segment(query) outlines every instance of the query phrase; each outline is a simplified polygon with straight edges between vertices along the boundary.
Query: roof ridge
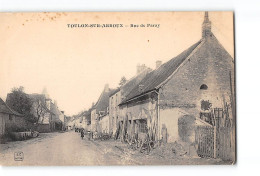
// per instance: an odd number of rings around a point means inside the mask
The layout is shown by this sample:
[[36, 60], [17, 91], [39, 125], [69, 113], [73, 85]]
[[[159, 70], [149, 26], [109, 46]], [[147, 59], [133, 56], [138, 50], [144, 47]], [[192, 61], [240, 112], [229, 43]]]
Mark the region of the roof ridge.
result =
[[148, 67], [146, 68], [138, 74], [136, 74], [127, 81], [123, 86], [131, 81], [135, 79], [139, 76], [146, 71], [151, 71], [151, 72], [154, 70], [149, 67]]
[[93, 107], [94, 108], [96, 108], [97, 104], [99, 103], [101, 98], [104, 93], [104, 90], [103, 90], [97, 101]]
[[216, 36], [212, 33], [212, 35], [211, 39], [216, 41], [218, 44], [229, 56], [230, 57], [232, 58], [232, 62], [234, 62], [234, 59], [231, 55], [219, 41]]
[[[202, 40], [200, 40], [185, 50], [183, 51], [179, 54], [168, 61], [162, 65], [161, 66], [161, 67], [165, 67], [178, 57], [179, 57], [183, 54], [184, 54], [189, 51], [189, 49], [193, 47], [193, 46], [197, 44], [197, 46], [193, 49], [192, 50], [188, 56], [184, 58], [184, 60], [180, 62], [178, 66], [175, 69], [171, 75], [166, 78], [166, 80], [173, 75], [176, 70], [177, 69], [183, 64], [186, 59], [192, 55], [194, 50], [200, 46], [202, 42]], [[163, 82], [158, 85], [160, 85], [164, 82], [166, 81], [164, 80], [165, 81], [161, 81]], [[156, 86], [155, 89], [156, 89], [160, 86]], [[147, 88], [149, 86], [148, 84]]]
[[197, 52], [197, 51], [202, 45], [203, 44], [205, 43], [205, 40], [201, 40], [200, 42], [191, 52], [180, 64], [173, 72], [169, 77], [168, 75], [168, 78], [162, 82], [162, 83], [157, 86], [156, 85], [156, 89], [157, 89], [169, 81], [170, 78], [171, 80], [171, 78], [176, 72], [181, 67], [187, 62], [184, 61], [186, 61], [193, 55]]
[[[194, 53], [193, 51], [200, 46], [203, 42], [203, 40], [200, 40], [194, 44], [187, 49], [183, 51], [179, 54], [168, 61], [159, 67], [159, 68], [152, 71], [145, 76], [140, 83], [133, 88], [128, 94], [125, 99], [121, 102], [121, 105], [136, 97], [140, 96], [154, 90], [172, 75], [175, 71], [190, 55]], [[140, 84], [144, 85], [143, 92], [138, 92], [138, 88]]]
[[0, 103], [7, 108], [8, 112], [8, 113], [19, 116], [23, 116], [23, 115], [10, 108], [3, 100], [4, 99], [0, 98]]

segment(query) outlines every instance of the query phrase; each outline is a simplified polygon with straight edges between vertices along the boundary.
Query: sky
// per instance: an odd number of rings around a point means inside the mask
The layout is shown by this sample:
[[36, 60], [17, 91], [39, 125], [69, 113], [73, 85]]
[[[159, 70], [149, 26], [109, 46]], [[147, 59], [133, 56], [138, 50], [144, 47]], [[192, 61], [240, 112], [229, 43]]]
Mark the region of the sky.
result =
[[[187, 48], [201, 39], [201, 27], [204, 17], [204, 12], [88, 12], [84, 13], [80, 12], [72, 12], [68, 13], [0, 13], [0, 97], [5, 100], [7, 95], [13, 87], [23, 86], [26, 93], [42, 93], [43, 88], [46, 87], [51, 99], [56, 100], [60, 110], [64, 110], [66, 115], [73, 115], [83, 110], [86, 110], [91, 107], [92, 103], [97, 101], [106, 83], [111, 88], [116, 88], [122, 76], [125, 76], [128, 80], [136, 74], [136, 68], [137, 64], [144, 64], [153, 69], [155, 68], [155, 61], [160, 60], [164, 63], [176, 56]], [[233, 12], [209, 12], [209, 18], [212, 23], [212, 30], [214, 34], [233, 58], [234, 56], [233, 23]], [[92, 28], [88, 27], [82, 28], [75, 27], [70, 29], [67, 24], [123, 24], [123, 28]], [[140, 27], [141, 24], [160, 24], [159, 28], [155, 27]], [[140, 25], [132, 29], [131, 24]]]

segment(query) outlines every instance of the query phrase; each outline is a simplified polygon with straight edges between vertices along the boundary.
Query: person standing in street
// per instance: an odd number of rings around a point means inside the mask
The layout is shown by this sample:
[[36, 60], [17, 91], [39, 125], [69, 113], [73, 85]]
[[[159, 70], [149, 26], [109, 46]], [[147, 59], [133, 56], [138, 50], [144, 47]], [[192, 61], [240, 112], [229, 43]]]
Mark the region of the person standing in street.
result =
[[81, 129], [81, 137], [83, 141], [84, 135], [84, 129]]

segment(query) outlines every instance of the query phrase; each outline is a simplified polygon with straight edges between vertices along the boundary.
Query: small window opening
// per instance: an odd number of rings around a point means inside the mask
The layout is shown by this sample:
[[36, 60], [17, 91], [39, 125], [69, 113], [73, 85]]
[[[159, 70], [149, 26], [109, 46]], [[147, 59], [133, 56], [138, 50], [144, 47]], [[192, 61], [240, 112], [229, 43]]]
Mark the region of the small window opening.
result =
[[9, 114], [9, 121], [12, 121], [13, 119], [12, 115]]
[[205, 84], [203, 84], [200, 86], [200, 90], [207, 90], [208, 88], [209, 87]]

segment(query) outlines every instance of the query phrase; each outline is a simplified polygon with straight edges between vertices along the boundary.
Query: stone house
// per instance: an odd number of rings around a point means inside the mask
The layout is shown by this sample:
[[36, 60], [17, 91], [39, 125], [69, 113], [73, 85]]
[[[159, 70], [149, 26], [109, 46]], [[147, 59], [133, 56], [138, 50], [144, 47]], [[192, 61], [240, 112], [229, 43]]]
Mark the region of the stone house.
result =
[[35, 94], [30, 94], [28, 95], [29, 97], [32, 101], [32, 106], [31, 113], [36, 117], [40, 116], [39, 117], [38, 123], [36, 127], [36, 130], [40, 132], [49, 132], [53, 131], [53, 126], [52, 121], [55, 115], [54, 112], [51, 111], [51, 107], [52, 101], [47, 94], [41, 94], [33, 93]]
[[105, 115], [99, 117], [99, 120], [100, 132], [105, 133], [109, 133], [109, 114], [105, 114]]
[[116, 130], [116, 124], [119, 118], [119, 108], [118, 104], [119, 105], [121, 101], [121, 93], [120, 88], [117, 88], [116, 90], [112, 92], [109, 96], [109, 125], [110, 133], [113, 133], [114, 134]]
[[54, 114], [52, 118], [50, 124], [51, 122], [51, 127], [52, 131], [59, 131], [64, 130], [65, 126], [64, 119], [65, 121], [64, 116], [64, 111], [60, 111], [57, 105], [57, 103], [55, 100], [53, 104], [51, 101], [50, 106], [50, 111]]
[[[49, 132], [51, 131], [51, 127], [50, 120], [51, 122], [53, 115], [54, 117], [54, 113], [50, 111], [51, 100], [48, 95], [49, 94], [39, 94], [36, 93], [32, 94], [27, 94], [32, 103], [31, 114], [33, 114], [38, 120], [37, 126], [35, 126], [35, 124], [30, 123], [30, 128], [31, 128], [40, 132]], [[7, 96], [7, 100], [9, 100], [13, 95], [13, 93], [9, 93]]]
[[87, 110], [89, 111], [84, 111], [75, 116], [74, 120], [73, 120], [75, 124], [75, 126], [74, 124], [75, 128], [79, 128], [83, 129], [82, 128], [86, 131], [90, 131], [91, 125], [90, 127], [91, 122], [90, 124], [91, 111]]
[[47, 92], [46, 88], [45, 87], [42, 93], [43, 94], [28, 94], [31, 99], [33, 103], [32, 113], [36, 116], [40, 115], [40, 116], [37, 129], [40, 133], [41, 132], [60, 131], [65, 129], [65, 118], [64, 111], [61, 111], [58, 106], [56, 101], [53, 102]]
[[[103, 91], [102, 92], [97, 102], [91, 109], [91, 131], [94, 132], [102, 132], [102, 130], [99, 122], [101, 117], [109, 116], [109, 96], [114, 90], [109, 88], [109, 86], [110, 85], [106, 84]], [[106, 125], [109, 129], [109, 125], [110, 124]], [[110, 129], [107, 130], [110, 131]], [[109, 121], [108, 122], [109, 124]]]
[[20, 130], [24, 131], [27, 127], [27, 125], [24, 116], [13, 110], [0, 98], [0, 138], [1, 138], [6, 134], [9, 132], [22, 131]]
[[89, 111], [85, 111], [84, 116], [84, 127], [85, 131], [91, 131], [91, 111], [92, 109], [87, 110]]
[[119, 105], [126, 96], [126, 95], [130, 93], [130, 92], [135, 86], [139, 84], [142, 79], [150, 72], [153, 71], [150, 69], [143, 64], [141, 65], [137, 65], [137, 70], [136, 75], [129, 80], [123, 85], [119, 88], [118, 88], [113, 92], [110, 94], [109, 99], [109, 112], [110, 132], [114, 134], [118, 128], [122, 129], [123, 119], [123, 118], [126, 114], [125, 115], [126, 111], [125, 105], [120, 108], [119, 109]]
[[123, 113], [124, 123], [124, 127], [129, 135], [148, 133], [153, 140], [163, 139], [166, 142], [182, 141], [192, 143], [195, 139], [195, 128], [198, 124], [203, 125], [208, 123], [200, 119], [200, 114], [206, 101], [212, 108], [219, 107], [224, 107], [225, 102], [230, 104], [231, 98], [232, 87], [234, 87], [234, 60], [219, 42], [211, 31], [211, 24], [206, 11], [202, 28], [202, 36], [201, 40], [197, 42], [177, 56], [162, 65], [150, 73], [134, 88], [131, 91], [121, 103], [119, 108], [125, 108], [126, 113]]
[[57, 131], [64, 130], [65, 126], [65, 124], [64, 111], [60, 111], [59, 109], [56, 101], [52, 102], [52, 101], [47, 92], [46, 87], [41, 94], [36, 94], [36, 93], [28, 95], [32, 101], [33, 102], [32, 109], [32, 115], [33, 113], [35, 117], [40, 116], [38, 124], [37, 129], [40, 132], [44, 132]]
[[78, 116], [74, 119], [74, 124], [75, 128], [82, 128], [83, 127], [82, 124], [82, 117]]

